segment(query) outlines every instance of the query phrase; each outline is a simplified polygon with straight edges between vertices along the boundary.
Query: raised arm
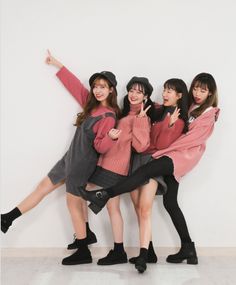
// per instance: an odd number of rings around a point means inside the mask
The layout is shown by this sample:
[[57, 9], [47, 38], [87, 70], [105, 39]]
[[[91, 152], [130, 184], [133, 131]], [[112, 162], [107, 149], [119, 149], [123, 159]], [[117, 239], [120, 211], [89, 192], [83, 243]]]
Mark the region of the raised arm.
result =
[[54, 57], [51, 54], [49, 50], [46, 58], [46, 62], [47, 64], [52, 65], [60, 69], [56, 74], [59, 79], [63, 84], [65, 87], [71, 94], [79, 103], [82, 107], [84, 107], [86, 103], [88, 98], [89, 92], [75, 75], [68, 70], [63, 64]]

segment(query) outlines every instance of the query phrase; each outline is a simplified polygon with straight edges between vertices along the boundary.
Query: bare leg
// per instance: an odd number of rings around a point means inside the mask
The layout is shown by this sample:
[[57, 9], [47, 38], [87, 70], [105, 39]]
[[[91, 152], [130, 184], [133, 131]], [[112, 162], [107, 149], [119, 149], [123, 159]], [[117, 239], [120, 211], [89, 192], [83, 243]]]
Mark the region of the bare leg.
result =
[[64, 182], [59, 183], [57, 184], [53, 184], [48, 176], [44, 177], [46, 178], [43, 178], [34, 191], [27, 196], [19, 205], [17, 205], [18, 208], [22, 214], [25, 213], [33, 208], [39, 204], [44, 197], [60, 186], [64, 184]]
[[67, 193], [67, 204], [71, 217], [72, 222], [77, 239], [82, 239], [86, 238], [86, 229], [85, 220], [83, 212], [83, 206], [82, 208], [83, 202], [83, 200], [79, 197], [76, 196], [69, 193]]
[[88, 222], [88, 210], [87, 201], [83, 200], [82, 203], [82, 209], [85, 221], [86, 222]]
[[147, 248], [148, 250], [149, 243], [151, 239], [152, 227], [151, 219], [152, 217], [152, 207], [157, 187], [157, 183], [155, 180], [151, 179], [150, 178], [150, 182], [146, 185], [142, 186], [139, 202], [139, 211], [140, 231], [140, 248]]
[[139, 217], [139, 207], [140, 201], [139, 203], [140, 196], [141, 190], [140, 192], [141, 187], [131, 192], [130, 193], [131, 199], [133, 203], [134, 208], [137, 216], [138, 222], [138, 224], [140, 224]]
[[114, 239], [115, 243], [123, 243], [123, 220], [120, 209], [120, 197], [116, 197], [111, 199], [110, 199], [107, 204], [107, 208], [109, 215], [111, 223], [113, 234]]

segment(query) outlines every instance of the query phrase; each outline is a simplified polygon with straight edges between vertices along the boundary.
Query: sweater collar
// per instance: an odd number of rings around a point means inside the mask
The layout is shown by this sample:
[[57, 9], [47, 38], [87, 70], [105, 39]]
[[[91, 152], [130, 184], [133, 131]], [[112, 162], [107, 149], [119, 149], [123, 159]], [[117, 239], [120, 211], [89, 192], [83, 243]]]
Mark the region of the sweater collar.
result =
[[130, 109], [129, 114], [131, 115], [135, 115], [139, 113], [140, 112], [142, 103], [138, 104], [130, 104]]

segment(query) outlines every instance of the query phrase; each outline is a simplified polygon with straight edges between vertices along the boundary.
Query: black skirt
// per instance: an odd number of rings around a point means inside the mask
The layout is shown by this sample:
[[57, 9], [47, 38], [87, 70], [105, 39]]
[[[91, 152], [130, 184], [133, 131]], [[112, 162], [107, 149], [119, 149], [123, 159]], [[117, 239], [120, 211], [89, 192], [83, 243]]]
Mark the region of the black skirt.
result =
[[94, 184], [103, 188], [107, 188], [112, 186], [116, 184], [127, 177], [127, 176], [120, 175], [111, 171], [105, 169], [99, 166], [97, 166], [95, 171], [89, 179], [89, 182]]

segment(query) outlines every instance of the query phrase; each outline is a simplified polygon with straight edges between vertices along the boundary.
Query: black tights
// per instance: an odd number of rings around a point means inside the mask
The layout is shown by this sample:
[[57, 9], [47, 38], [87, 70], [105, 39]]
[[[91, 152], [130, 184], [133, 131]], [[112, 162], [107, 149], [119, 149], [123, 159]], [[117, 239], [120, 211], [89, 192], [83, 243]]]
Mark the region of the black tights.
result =
[[168, 175], [170, 176], [165, 176], [165, 181], [167, 185], [167, 192], [163, 197], [163, 203], [165, 208], [169, 214], [174, 225], [178, 233], [182, 243], [187, 243], [191, 242], [191, 238], [190, 237], [185, 219], [183, 214], [180, 208], [179, 207], [177, 199], [179, 183], [176, 181], [173, 175]]
[[139, 168], [131, 175], [122, 181], [115, 185], [106, 189], [109, 194], [110, 197], [114, 197], [124, 193], [131, 192], [137, 188], [142, 185], [149, 179], [155, 177], [161, 176], [172, 175], [173, 173], [173, 164], [172, 160], [168, 157], [167, 156], [163, 156], [163, 157], [154, 160], [144, 165]]

